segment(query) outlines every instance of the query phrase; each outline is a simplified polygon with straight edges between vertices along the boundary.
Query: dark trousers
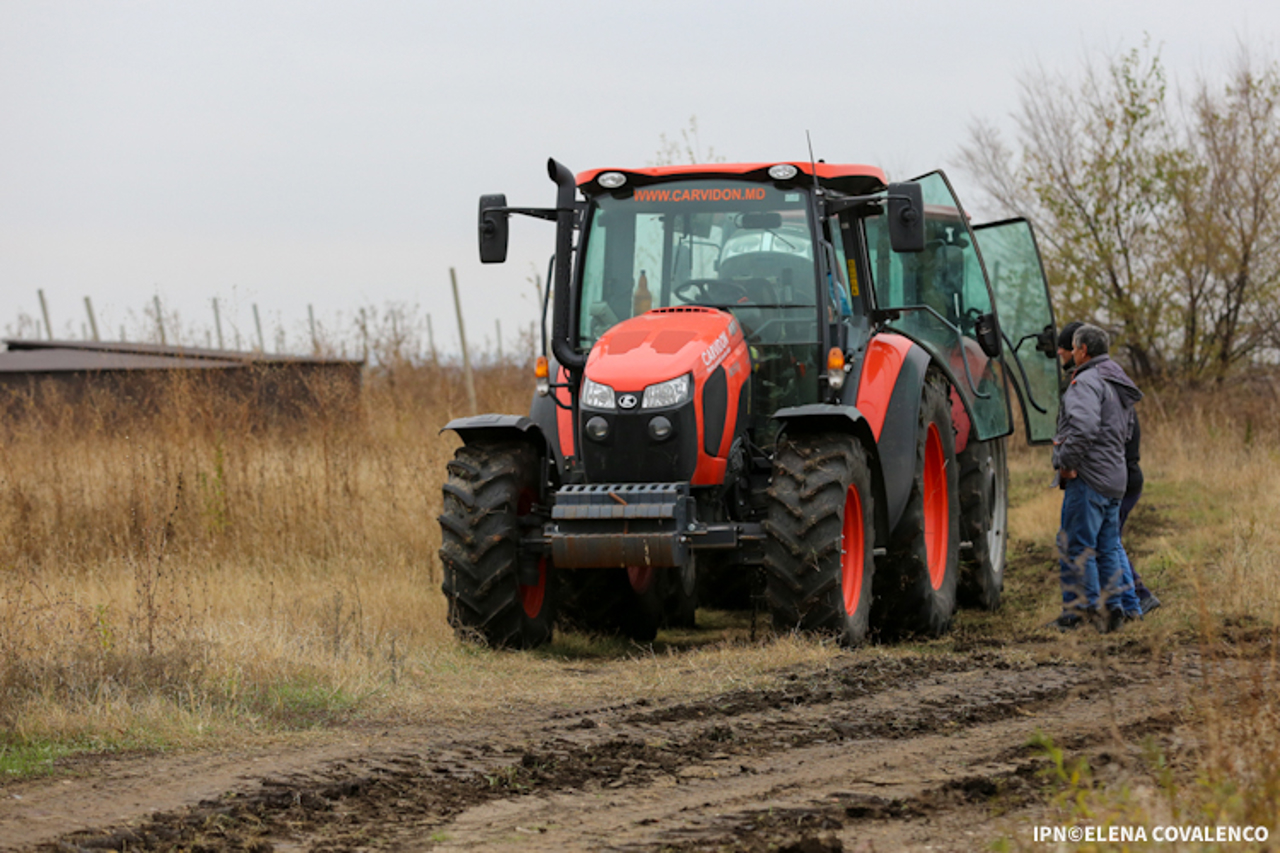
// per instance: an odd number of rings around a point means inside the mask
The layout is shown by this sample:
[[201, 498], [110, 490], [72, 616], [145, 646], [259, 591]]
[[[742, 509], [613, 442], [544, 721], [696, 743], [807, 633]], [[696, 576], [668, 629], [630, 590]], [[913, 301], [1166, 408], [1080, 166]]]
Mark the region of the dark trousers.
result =
[[[1122, 498], [1119, 510], [1119, 526], [1122, 535], [1126, 519], [1138, 502], [1142, 494], [1142, 489], [1128, 493]], [[1150, 590], [1145, 586], [1135, 568], [1128, 562], [1132, 575], [1135, 593], [1140, 600], [1151, 596]], [[1127, 553], [1125, 559], [1128, 563]]]

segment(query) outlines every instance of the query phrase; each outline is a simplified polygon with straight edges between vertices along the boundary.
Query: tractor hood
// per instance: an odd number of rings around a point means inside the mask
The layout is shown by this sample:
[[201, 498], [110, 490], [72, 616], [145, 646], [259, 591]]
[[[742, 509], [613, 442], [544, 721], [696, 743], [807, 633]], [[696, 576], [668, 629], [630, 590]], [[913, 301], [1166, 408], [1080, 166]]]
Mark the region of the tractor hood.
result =
[[586, 381], [609, 388], [591, 403], [584, 392], [580, 409], [582, 442], [580, 454], [589, 483], [687, 482], [693, 485], [722, 485], [731, 445], [744, 427], [749, 400], [750, 356], [738, 319], [724, 311], [700, 305], [655, 309], [614, 325], [598, 339], [585, 364]]
[[740, 325], [730, 313], [713, 308], [690, 306], [656, 309], [619, 323], [602, 335], [591, 350], [585, 370], [589, 379], [621, 391], [639, 392], [647, 386], [692, 372], [695, 386], [700, 387], [703, 379], [718, 367], [739, 364], [745, 359], [745, 344]]

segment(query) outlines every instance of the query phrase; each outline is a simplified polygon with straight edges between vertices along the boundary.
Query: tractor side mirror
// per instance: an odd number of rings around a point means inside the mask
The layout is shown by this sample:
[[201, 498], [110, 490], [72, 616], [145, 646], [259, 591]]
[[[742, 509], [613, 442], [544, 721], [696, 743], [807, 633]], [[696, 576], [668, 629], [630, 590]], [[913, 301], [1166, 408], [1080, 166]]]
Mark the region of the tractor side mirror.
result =
[[891, 248], [894, 252], [905, 253], [915, 253], [923, 251], [925, 247], [925, 221], [922, 189], [919, 183], [908, 182], [906, 183], [891, 183], [888, 188], [887, 214]]
[[480, 258], [482, 263], [502, 263], [506, 261], [509, 239], [509, 215], [506, 210], [507, 202], [504, 194], [490, 194], [480, 196], [478, 230]]
[[990, 358], [997, 358], [1001, 352], [1001, 335], [997, 317], [994, 311], [977, 316], [975, 322], [974, 333], [981, 350]]

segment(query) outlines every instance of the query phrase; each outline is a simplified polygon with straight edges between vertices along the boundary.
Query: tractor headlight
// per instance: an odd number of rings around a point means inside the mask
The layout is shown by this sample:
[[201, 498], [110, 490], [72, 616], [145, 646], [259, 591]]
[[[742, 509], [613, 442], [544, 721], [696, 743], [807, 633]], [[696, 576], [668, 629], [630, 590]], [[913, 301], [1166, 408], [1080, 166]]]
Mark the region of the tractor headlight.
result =
[[676, 406], [687, 402], [691, 397], [692, 382], [689, 373], [675, 379], [645, 387], [642, 404], [642, 408], [664, 408]]
[[649, 423], [648, 430], [650, 437], [655, 441], [663, 441], [671, 436], [673, 432], [673, 426], [670, 420], [666, 417], [661, 415], [656, 415]]
[[607, 438], [609, 430], [609, 425], [607, 420], [600, 416], [594, 416], [588, 420], [585, 426], [585, 430], [588, 436], [596, 441], [603, 441]]
[[615, 410], [615, 391], [609, 386], [594, 382], [588, 378], [584, 378], [582, 386], [581, 401], [582, 407], [605, 410]]

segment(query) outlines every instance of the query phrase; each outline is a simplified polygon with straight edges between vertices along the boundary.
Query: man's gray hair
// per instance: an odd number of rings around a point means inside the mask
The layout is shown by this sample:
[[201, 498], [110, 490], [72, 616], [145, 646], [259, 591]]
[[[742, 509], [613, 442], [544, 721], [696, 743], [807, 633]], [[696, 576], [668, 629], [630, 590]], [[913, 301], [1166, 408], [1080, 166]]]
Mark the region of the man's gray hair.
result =
[[1075, 331], [1073, 338], [1073, 346], [1084, 346], [1087, 355], [1091, 358], [1106, 354], [1109, 350], [1109, 336], [1102, 328], [1089, 324], [1085, 324]]

